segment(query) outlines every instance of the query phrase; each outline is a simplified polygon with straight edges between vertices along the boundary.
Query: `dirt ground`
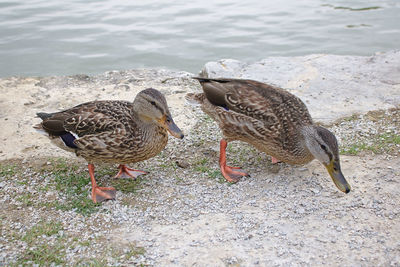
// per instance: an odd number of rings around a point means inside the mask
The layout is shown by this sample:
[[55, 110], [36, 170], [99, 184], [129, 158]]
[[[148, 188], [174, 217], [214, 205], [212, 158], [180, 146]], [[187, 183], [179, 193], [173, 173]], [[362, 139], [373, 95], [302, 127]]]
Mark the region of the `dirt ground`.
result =
[[[228, 162], [241, 167], [252, 175], [233, 185], [225, 182], [217, 167], [220, 134], [217, 125], [197, 108], [185, 103], [184, 94], [200, 89], [198, 85], [190, 80], [187, 73], [165, 73], [161, 71], [129, 72], [120, 72], [98, 77], [80, 76], [65, 78], [12, 78], [0, 80], [0, 115], [2, 140], [0, 150], [0, 188], [1, 210], [0, 265], [38, 265], [105, 266], [338, 266], [399, 266], [400, 258], [400, 133], [400, 109], [358, 115], [340, 120], [336, 123], [328, 126], [338, 137], [341, 144], [341, 159], [343, 172], [352, 187], [350, 194], [344, 194], [335, 187], [323, 166], [316, 160], [304, 166], [291, 166], [283, 163], [272, 165], [268, 156], [243, 143], [231, 143], [228, 148]], [[150, 172], [136, 181], [117, 181], [111, 178], [116, 170], [115, 166], [98, 166], [96, 174], [100, 184], [116, 186], [117, 200], [95, 205], [90, 202], [90, 185], [85, 162], [52, 146], [46, 138], [34, 132], [31, 126], [38, 121], [34, 116], [35, 112], [58, 110], [93, 99], [132, 99], [139, 90], [150, 86], [160, 89], [166, 96], [175, 121], [186, 133], [184, 141], [171, 138], [165, 150], [155, 158], [131, 166]]]

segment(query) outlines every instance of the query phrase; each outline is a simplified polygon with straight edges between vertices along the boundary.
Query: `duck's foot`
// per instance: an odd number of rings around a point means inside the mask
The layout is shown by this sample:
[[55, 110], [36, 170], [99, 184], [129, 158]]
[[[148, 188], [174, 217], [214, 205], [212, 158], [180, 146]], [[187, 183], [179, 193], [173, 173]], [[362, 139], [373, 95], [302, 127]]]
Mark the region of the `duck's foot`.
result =
[[271, 156], [271, 160], [272, 164], [276, 164], [282, 162], [280, 160], [276, 159], [276, 158]]
[[135, 179], [140, 175], [147, 174], [147, 172], [142, 171], [133, 169], [128, 167], [125, 165], [121, 164], [120, 166], [119, 164], [119, 171], [115, 177], [113, 178], [130, 178]]
[[115, 188], [111, 187], [99, 187], [96, 182], [94, 175], [94, 172], [95, 168], [93, 164], [89, 162], [88, 167], [92, 185], [92, 194], [91, 196], [94, 203], [96, 203], [101, 202], [106, 200], [115, 199], [116, 193], [116, 192]]
[[92, 188], [92, 199], [94, 203], [98, 203], [107, 200], [115, 199], [116, 195], [116, 191], [115, 188], [111, 187], [101, 187], [97, 186]]
[[222, 174], [227, 181], [231, 183], [235, 183], [239, 181], [241, 177], [245, 176], [247, 177], [251, 176], [249, 174], [245, 172], [239, 167], [233, 167], [225, 165], [226, 166], [221, 166], [221, 170]]

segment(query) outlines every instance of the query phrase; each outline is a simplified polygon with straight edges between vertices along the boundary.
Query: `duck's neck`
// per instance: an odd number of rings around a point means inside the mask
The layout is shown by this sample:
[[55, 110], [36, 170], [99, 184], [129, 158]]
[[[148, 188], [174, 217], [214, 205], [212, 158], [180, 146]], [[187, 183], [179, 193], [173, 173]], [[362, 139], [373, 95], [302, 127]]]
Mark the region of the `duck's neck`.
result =
[[304, 150], [307, 155], [307, 160], [310, 161], [315, 158], [313, 149], [315, 145], [315, 139], [314, 137], [316, 133], [316, 130], [314, 125], [305, 125], [301, 127], [300, 131], [302, 135], [302, 139], [301, 140], [300, 145]]

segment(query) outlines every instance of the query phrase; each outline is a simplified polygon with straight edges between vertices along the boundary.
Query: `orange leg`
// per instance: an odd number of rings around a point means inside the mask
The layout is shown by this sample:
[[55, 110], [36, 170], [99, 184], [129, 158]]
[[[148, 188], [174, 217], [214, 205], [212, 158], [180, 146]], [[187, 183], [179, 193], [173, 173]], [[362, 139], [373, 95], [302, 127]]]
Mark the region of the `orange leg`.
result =
[[119, 171], [115, 177], [113, 178], [131, 178], [135, 179], [140, 175], [147, 174], [147, 172], [142, 171], [133, 169], [126, 166], [127, 165], [121, 164], [119, 166]]
[[226, 151], [227, 143], [223, 138], [220, 142], [220, 152], [219, 163], [222, 175], [223, 175], [228, 182], [234, 183], [238, 181], [243, 176], [248, 176], [250, 175], [242, 171], [240, 167], [233, 167], [226, 165]]
[[98, 186], [94, 177], [94, 169], [95, 169], [93, 164], [88, 164], [88, 167], [91, 180], [92, 184], [92, 199], [94, 203], [101, 202], [105, 200], [115, 199], [116, 190], [112, 187], [100, 187]]

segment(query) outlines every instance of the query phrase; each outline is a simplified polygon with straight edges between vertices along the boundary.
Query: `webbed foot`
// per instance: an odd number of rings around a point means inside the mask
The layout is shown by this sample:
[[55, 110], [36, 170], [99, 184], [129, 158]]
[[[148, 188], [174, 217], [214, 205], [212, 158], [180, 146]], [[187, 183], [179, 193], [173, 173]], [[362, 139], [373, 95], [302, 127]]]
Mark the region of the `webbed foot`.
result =
[[148, 173], [140, 170], [137, 170], [130, 168], [125, 165], [121, 164], [120, 166], [119, 164], [119, 171], [115, 177], [113, 178], [131, 178], [135, 179], [140, 175], [146, 174]]

